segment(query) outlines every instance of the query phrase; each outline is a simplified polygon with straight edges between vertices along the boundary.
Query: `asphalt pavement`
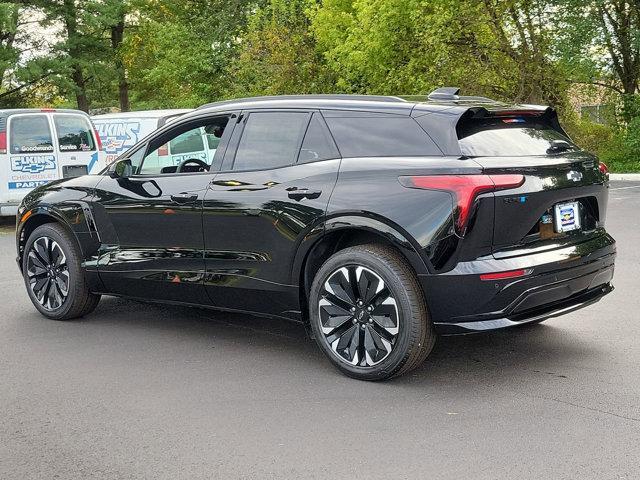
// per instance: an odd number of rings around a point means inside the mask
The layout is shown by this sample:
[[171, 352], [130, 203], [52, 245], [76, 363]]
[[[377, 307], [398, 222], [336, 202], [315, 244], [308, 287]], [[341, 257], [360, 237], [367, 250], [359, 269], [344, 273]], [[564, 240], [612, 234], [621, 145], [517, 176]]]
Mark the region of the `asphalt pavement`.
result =
[[30, 304], [14, 261], [14, 242], [10, 224], [0, 228], [0, 479], [168, 479], [191, 478], [234, 479], [306, 478], [479, 479], [637, 479], [640, 472], [640, 182], [612, 182], [607, 228], [619, 243], [614, 292], [596, 305], [538, 325], [474, 336], [441, 338], [423, 366], [405, 377], [382, 383], [359, 382], [342, 376], [324, 358], [300, 325], [193, 308], [157, 305], [106, 297], [92, 315], [78, 321], [58, 322], [43, 319]]

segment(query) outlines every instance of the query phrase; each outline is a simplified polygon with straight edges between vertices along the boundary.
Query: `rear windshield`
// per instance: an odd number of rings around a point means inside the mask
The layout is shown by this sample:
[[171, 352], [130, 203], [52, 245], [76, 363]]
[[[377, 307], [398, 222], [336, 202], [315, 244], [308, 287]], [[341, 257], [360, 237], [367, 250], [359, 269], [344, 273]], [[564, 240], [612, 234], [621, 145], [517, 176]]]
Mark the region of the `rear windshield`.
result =
[[491, 118], [462, 120], [458, 125], [457, 129], [459, 142], [462, 153], [467, 156], [535, 156], [556, 154], [579, 149], [569, 138], [549, 125], [537, 120], [516, 117], [512, 118]]
[[61, 152], [70, 151], [91, 151], [95, 149], [95, 146], [91, 128], [88, 122], [84, 117], [76, 115], [54, 115], [54, 122], [59, 144], [59, 148]]
[[48, 120], [45, 115], [22, 115], [11, 118], [10, 129], [10, 153], [35, 153], [52, 152], [54, 149]]

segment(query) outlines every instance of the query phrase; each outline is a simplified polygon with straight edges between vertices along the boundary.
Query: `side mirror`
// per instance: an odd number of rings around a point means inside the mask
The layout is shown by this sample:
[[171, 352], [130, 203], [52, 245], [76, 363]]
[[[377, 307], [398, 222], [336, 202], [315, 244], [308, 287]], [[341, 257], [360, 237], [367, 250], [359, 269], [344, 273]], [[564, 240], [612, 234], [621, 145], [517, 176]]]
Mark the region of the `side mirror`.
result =
[[115, 163], [110, 171], [110, 175], [114, 178], [127, 178], [133, 174], [133, 169], [132, 164], [130, 159], [124, 159]]

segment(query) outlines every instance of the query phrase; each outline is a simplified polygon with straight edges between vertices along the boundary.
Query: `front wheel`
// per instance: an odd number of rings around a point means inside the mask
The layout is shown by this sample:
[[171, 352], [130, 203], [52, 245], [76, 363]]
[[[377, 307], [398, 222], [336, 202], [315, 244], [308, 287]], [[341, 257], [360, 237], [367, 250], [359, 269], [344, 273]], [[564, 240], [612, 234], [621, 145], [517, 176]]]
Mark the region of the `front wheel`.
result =
[[317, 273], [310, 290], [310, 323], [317, 343], [333, 364], [348, 376], [364, 380], [381, 380], [401, 375], [420, 365], [431, 351], [435, 342], [435, 335], [427, 310], [423, 295], [414, 273], [404, 259], [393, 249], [380, 245], [372, 244], [352, 247], [342, 250], [330, 257]]
[[79, 248], [74, 238], [61, 226], [57, 224], [45, 224], [35, 229], [26, 241], [22, 265], [23, 276], [29, 297], [38, 311], [46, 317], [57, 320], [67, 320], [83, 316], [94, 310], [99, 302], [100, 296], [90, 292], [85, 280]]

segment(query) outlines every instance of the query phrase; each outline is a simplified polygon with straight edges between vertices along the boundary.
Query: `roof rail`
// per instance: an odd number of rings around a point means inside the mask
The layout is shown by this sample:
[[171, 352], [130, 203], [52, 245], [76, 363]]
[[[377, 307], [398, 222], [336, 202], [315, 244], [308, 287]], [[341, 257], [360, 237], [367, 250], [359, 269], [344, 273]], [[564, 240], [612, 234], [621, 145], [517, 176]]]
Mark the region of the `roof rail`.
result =
[[462, 101], [475, 102], [498, 103], [495, 100], [480, 96], [463, 96], [459, 95], [460, 88], [456, 87], [441, 87], [433, 91], [428, 95], [428, 99], [434, 101], [440, 100], [449, 101]]
[[342, 100], [392, 102], [407, 102], [401, 98], [394, 96], [366, 95], [338, 94], [324, 94], [320, 95], [287, 95], [265, 96], [250, 97], [219, 101], [206, 104], [197, 108], [197, 110], [214, 107], [232, 104], [247, 103], [259, 101], [286, 100]]

